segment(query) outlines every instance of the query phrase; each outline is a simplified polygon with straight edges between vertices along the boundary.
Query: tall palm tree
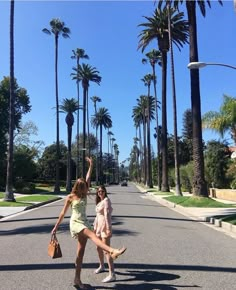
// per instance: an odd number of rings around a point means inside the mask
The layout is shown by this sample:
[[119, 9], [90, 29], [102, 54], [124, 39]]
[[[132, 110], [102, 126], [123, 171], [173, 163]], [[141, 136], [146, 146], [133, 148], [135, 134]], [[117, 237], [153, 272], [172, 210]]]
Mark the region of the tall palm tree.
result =
[[114, 142], [117, 140], [113, 137], [111, 138], [110, 139], [110, 143], [111, 153], [112, 163], [111, 161], [112, 169], [112, 182], [115, 183], [115, 155], [114, 146]]
[[15, 1], [11, 0], [10, 5], [10, 95], [9, 122], [9, 138], [8, 143], [7, 164], [6, 187], [4, 200], [7, 201], [15, 201], [13, 190], [13, 139], [14, 131], [15, 123], [14, 125], [15, 111], [15, 96], [14, 75], [14, 13]]
[[223, 138], [226, 132], [230, 132], [232, 138], [235, 144], [236, 144], [236, 98], [225, 95], [223, 97], [223, 103], [221, 107], [219, 112], [211, 111], [208, 112], [203, 115], [202, 120], [202, 124], [204, 129], [211, 129], [219, 133], [222, 138]]
[[[202, 133], [201, 110], [201, 99], [200, 92], [199, 73], [199, 69], [190, 70], [191, 94], [191, 108], [192, 112], [193, 124], [193, 164], [194, 168], [193, 185], [193, 195], [198, 196], [208, 197], [208, 193], [207, 186], [205, 178], [203, 148]], [[179, 4], [186, 3], [187, 12], [188, 16], [189, 30], [189, 35], [190, 53], [189, 62], [199, 62], [198, 54], [197, 33], [197, 24], [196, 7], [196, 3], [197, 3], [204, 18], [206, 14], [206, 3], [211, 8], [211, 4], [210, 0], [194, 0], [190, 1], [186, 0], [169, 0], [170, 3], [174, 3], [174, 7], [178, 8]], [[162, 5], [163, 0], [159, 1], [159, 7]], [[218, 0], [219, 4], [222, 5], [222, 1]]]
[[118, 181], [119, 177], [118, 179], [119, 173], [119, 162], [118, 158], [119, 154], [119, 148], [117, 143], [116, 142], [113, 146], [114, 152], [114, 156], [115, 164], [114, 162], [115, 169], [114, 169], [115, 171], [114, 176], [115, 174], [114, 181], [117, 184], [119, 180]]
[[[107, 146], [108, 150], [108, 155], [109, 157], [109, 153], [112, 159], [112, 155], [111, 140], [112, 136], [114, 136], [114, 134], [110, 129], [112, 128], [111, 127], [107, 128], [108, 130], [107, 134], [108, 148]], [[110, 168], [112, 168], [112, 164], [111, 163], [113, 162], [108, 162], [107, 165], [107, 172], [108, 172], [107, 176], [109, 176], [109, 182], [110, 180]]]
[[[134, 142], [134, 144], [133, 148], [135, 156], [136, 172], [136, 181], [140, 181], [140, 177], [139, 172], [140, 174], [139, 165], [139, 156], [140, 151], [138, 147], [138, 143], [139, 139], [137, 136], [137, 134], [136, 132], [136, 137], [133, 138]], [[137, 130], [135, 131], [137, 132]]]
[[83, 137], [82, 160], [82, 174], [84, 178], [86, 173], [85, 170], [85, 147], [86, 137], [85, 139], [86, 133], [86, 118], [87, 104], [88, 94], [89, 82], [94, 82], [100, 85], [101, 80], [101, 76], [99, 76], [99, 72], [96, 68], [91, 66], [87, 64], [82, 63], [82, 65], [78, 65], [80, 66], [72, 69], [76, 72], [71, 74], [73, 79], [77, 80], [82, 81], [83, 93], [83, 133], [84, 139]]
[[[79, 85], [79, 80], [76, 81], [77, 85], [77, 99], [78, 103], [77, 118], [77, 130], [76, 147], [76, 178], [78, 178], [79, 172], [79, 139], [78, 141], [79, 135], [79, 118], [80, 102]], [[80, 59], [89, 59], [89, 56], [86, 54], [84, 49], [78, 48], [76, 50], [72, 50], [73, 55], [71, 57], [72, 59], [76, 59], [77, 68], [78, 68], [80, 63]]]
[[72, 133], [72, 129], [74, 122], [74, 118], [73, 114], [78, 111], [78, 101], [77, 101], [73, 98], [69, 99], [65, 98], [67, 99], [63, 99], [62, 104], [58, 107], [60, 108], [60, 112], [66, 113], [66, 117], [65, 119], [67, 126], [67, 141], [68, 147], [67, 166], [67, 176], [66, 187], [66, 191], [69, 192], [71, 191], [71, 147]]
[[42, 30], [43, 32], [49, 35], [53, 34], [54, 35], [55, 45], [55, 82], [56, 102], [56, 148], [57, 152], [56, 157], [56, 178], [54, 190], [55, 194], [60, 192], [60, 185], [59, 181], [60, 177], [59, 166], [60, 151], [59, 136], [59, 105], [58, 84], [58, 42], [60, 34], [63, 38], [69, 38], [70, 30], [68, 27], [66, 27], [64, 22], [57, 18], [55, 18], [50, 21], [50, 30], [46, 28]]
[[168, 24], [169, 38], [170, 50], [171, 70], [172, 91], [173, 105], [173, 115], [174, 125], [173, 123], [174, 131], [174, 149], [175, 169], [175, 194], [178, 196], [182, 196], [181, 188], [180, 179], [179, 150], [178, 134], [177, 129], [177, 114], [176, 93], [175, 81], [174, 60], [173, 46], [172, 39], [172, 29], [170, 13], [171, 8], [169, 2], [167, 2], [168, 16]]
[[[161, 191], [169, 191], [168, 175], [167, 152], [167, 121], [166, 98], [166, 92], [167, 60], [167, 53], [169, 50], [169, 44], [168, 21], [168, 11], [167, 7], [161, 8], [156, 8], [152, 17], [144, 17], [148, 22], [139, 24], [139, 26], [144, 27], [144, 28], [139, 35], [140, 38], [138, 48], [142, 48], [142, 53], [152, 40], [157, 40], [159, 49], [161, 51], [162, 57], [161, 64], [162, 62], [162, 128], [161, 141], [162, 163], [162, 182]], [[173, 9], [170, 14], [172, 26], [172, 38], [173, 42], [178, 48], [182, 47], [187, 40], [187, 22], [183, 18], [183, 13], [179, 13]]]
[[147, 178], [146, 185], [150, 188], [154, 187], [153, 186], [152, 177], [152, 168], [151, 155], [151, 151], [150, 132], [150, 115], [149, 117], [150, 111], [150, 107], [149, 109], [150, 101], [150, 90], [151, 82], [153, 81], [155, 82], [153, 74], [146, 74], [142, 80], [144, 83], [148, 88], [148, 96], [147, 94], [148, 99], [147, 106], [145, 114], [146, 118], [147, 134]]
[[[155, 71], [156, 64], [159, 64], [161, 67], [161, 53], [159, 50], [153, 49], [152, 50], [144, 55], [147, 57], [142, 59], [142, 63], [146, 64], [148, 60], [152, 68], [153, 78], [154, 95], [155, 99], [156, 122], [156, 128], [159, 128], [158, 107], [159, 108], [158, 104], [159, 102], [157, 97], [156, 84], [157, 83], [156, 78], [156, 69]], [[158, 190], [161, 190], [161, 176], [160, 157], [160, 139], [158, 135], [156, 139], [157, 141], [157, 176]]]
[[143, 153], [142, 138], [141, 129], [142, 119], [142, 115], [141, 111], [138, 107], [134, 107], [133, 110], [132, 119], [133, 117], [134, 124], [136, 131], [136, 137], [137, 135], [137, 130], [139, 135], [138, 139], [139, 143], [139, 177], [139, 182], [143, 181], [142, 180], [143, 174], [143, 165], [142, 167], [143, 161]]
[[[96, 116], [97, 110], [97, 102], [101, 102], [101, 98], [97, 96], [93, 96], [92, 98], [91, 96], [91, 99], [94, 104], [94, 110]], [[98, 185], [98, 146], [96, 146], [96, 185]], [[96, 134], [96, 141], [97, 139], [97, 127], [95, 128]]]
[[103, 126], [105, 129], [113, 127], [112, 126], [112, 122], [111, 117], [107, 108], [102, 107], [98, 109], [98, 110], [94, 117], [92, 119], [92, 123], [95, 128], [97, 128], [96, 127], [100, 129], [100, 148], [99, 173], [99, 181], [101, 185], [103, 182], [103, 174], [102, 149], [102, 136], [103, 136], [102, 132]]
[[[151, 96], [149, 97], [145, 95], [141, 95], [137, 100], [137, 104], [133, 109], [133, 113], [132, 117], [136, 125], [138, 123], [142, 124], [143, 128], [143, 160], [142, 164], [143, 170], [143, 178], [144, 184], [148, 184], [147, 181], [147, 169], [148, 165], [147, 156], [147, 118], [154, 119], [155, 103], [155, 98]], [[149, 107], [149, 112], [147, 112], [147, 111]]]

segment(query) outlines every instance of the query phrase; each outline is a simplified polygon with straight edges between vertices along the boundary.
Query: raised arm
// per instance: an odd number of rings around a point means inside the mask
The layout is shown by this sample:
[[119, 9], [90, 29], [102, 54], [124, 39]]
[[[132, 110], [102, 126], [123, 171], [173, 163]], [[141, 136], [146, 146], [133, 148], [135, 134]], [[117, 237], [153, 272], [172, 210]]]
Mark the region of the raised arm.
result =
[[89, 187], [90, 187], [91, 177], [92, 172], [93, 164], [92, 158], [86, 157], [86, 159], [89, 164], [89, 168], [86, 175], [86, 182], [87, 182]]

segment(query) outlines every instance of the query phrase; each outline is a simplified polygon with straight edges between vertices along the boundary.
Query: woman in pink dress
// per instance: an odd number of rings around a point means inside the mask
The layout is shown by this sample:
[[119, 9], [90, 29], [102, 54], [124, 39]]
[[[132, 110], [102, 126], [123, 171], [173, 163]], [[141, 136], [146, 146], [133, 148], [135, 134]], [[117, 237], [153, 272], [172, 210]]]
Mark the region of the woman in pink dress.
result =
[[[107, 195], [107, 191], [104, 186], [100, 186], [97, 190], [96, 195], [96, 217], [94, 223], [94, 230], [96, 234], [106, 245], [110, 246], [110, 242], [112, 234], [112, 226], [111, 219], [112, 209], [111, 202]], [[108, 264], [109, 274], [102, 282], [106, 283], [110, 282], [114, 282], [116, 279], [113, 260], [107, 252], [105, 252], [106, 259]], [[105, 271], [104, 262], [104, 250], [97, 246], [98, 255], [100, 264], [98, 268], [95, 271], [95, 275]]]

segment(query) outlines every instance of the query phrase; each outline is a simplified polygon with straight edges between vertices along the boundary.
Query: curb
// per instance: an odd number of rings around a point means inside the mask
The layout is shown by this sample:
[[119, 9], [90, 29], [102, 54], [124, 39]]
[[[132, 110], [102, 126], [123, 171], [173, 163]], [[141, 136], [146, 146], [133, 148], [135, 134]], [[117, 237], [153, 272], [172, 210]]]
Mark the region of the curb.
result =
[[25, 208], [24, 209], [23, 211], [29, 210], [35, 208], [45, 205], [50, 203], [55, 202], [62, 199], [63, 198], [59, 197], [52, 200], [50, 200], [43, 202], [34, 204], [29, 206]]

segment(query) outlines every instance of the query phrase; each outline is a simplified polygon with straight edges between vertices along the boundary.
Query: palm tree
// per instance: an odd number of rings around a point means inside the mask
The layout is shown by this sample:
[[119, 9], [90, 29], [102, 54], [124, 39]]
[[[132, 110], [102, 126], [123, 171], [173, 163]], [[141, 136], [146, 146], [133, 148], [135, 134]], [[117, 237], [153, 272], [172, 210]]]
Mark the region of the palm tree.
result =
[[60, 34], [63, 38], [69, 38], [70, 30], [68, 27], [66, 27], [64, 22], [57, 18], [55, 18], [50, 21], [50, 30], [46, 28], [45, 28], [41, 31], [49, 35], [53, 34], [55, 38], [55, 81], [56, 101], [56, 146], [57, 150], [56, 159], [56, 178], [54, 192], [59, 194], [60, 190], [60, 186], [59, 181], [60, 177], [59, 166], [60, 151], [59, 136], [59, 106], [58, 85], [58, 42]]
[[223, 103], [221, 107], [219, 112], [211, 111], [208, 112], [203, 115], [202, 120], [202, 124], [204, 129], [211, 129], [219, 133], [222, 138], [223, 138], [226, 132], [230, 132], [232, 138], [235, 144], [236, 144], [236, 98], [231, 97], [226, 95], [223, 95]]
[[[110, 153], [110, 155], [112, 160], [112, 155], [111, 140], [112, 136], [114, 136], [114, 134], [110, 129], [112, 128], [110, 127], [106, 129], [108, 129], [107, 135], [108, 147], [107, 146], [108, 150], [108, 157]], [[111, 163], [113, 162], [107, 162], [107, 172], [108, 172], [107, 176], [109, 176], [109, 182], [110, 180], [110, 168], [112, 168], [112, 164]]]
[[92, 123], [95, 128], [99, 128], [100, 130], [100, 149], [99, 175], [99, 181], [101, 185], [103, 182], [103, 178], [102, 153], [102, 132], [103, 126], [105, 129], [113, 127], [112, 126], [112, 122], [111, 117], [107, 109], [103, 107], [101, 107], [92, 119]]
[[[97, 112], [97, 102], [101, 102], [101, 98], [97, 96], [92, 96], [94, 97], [91, 97], [92, 102], [94, 103], [94, 106], [95, 116]], [[96, 146], [96, 185], [98, 185], [98, 146]], [[97, 126], [96, 128], [96, 141], [97, 139]]]
[[[79, 85], [79, 80], [76, 81], [77, 85], [77, 99], [78, 103], [77, 118], [77, 130], [76, 147], [76, 178], [78, 178], [79, 172], [79, 139], [78, 141], [79, 135], [79, 114], [80, 106]], [[80, 59], [89, 59], [89, 56], [86, 54], [84, 49], [78, 48], [76, 50], [72, 50], [73, 55], [71, 57], [72, 59], [76, 59], [77, 68], [78, 68], [80, 63]]]
[[172, 87], [173, 107], [173, 118], [174, 122], [173, 126], [174, 128], [174, 148], [175, 168], [175, 194], [178, 196], [182, 196], [180, 181], [180, 177], [179, 152], [178, 131], [177, 133], [177, 113], [176, 94], [175, 81], [174, 60], [173, 48], [172, 39], [172, 28], [170, 16], [171, 6], [170, 8], [169, 2], [167, 2], [168, 16], [168, 23], [169, 39], [170, 49], [171, 69], [171, 75]]
[[118, 181], [119, 177], [118, 179], [119, 173], [119, 164], [118, 166], [119, 162], [118, 158], [119, 154], [119, 149], [118, 144], [115, 143], [113, 146], [114, 150], [114, 161], [115, 159], [114, 166], [114, 182], [117, 184], [119, 180]]
[[152, 170], [151, 155], [151, 151], [150, 132], [150, 115], [149, 117], [150, 111], [150, 107], [149, 109], [150, 101], [150, 90], [151, 82], [154, 81], [155, 83], [154, 76], [151, 74], [146, 74], [142, 80], [144, 83], [148, 88], [148, 96], [147, 94], [148, 99], [147, 106], [145, 114], [146, 118], [147, 132], [147, 176], [146, 185], [150, 188], [154, 187], [153, 186], [152, 177]]
[[142, 118], [142, 114], [141, 110], [137, 107], [134, 107], [133, 109], [133, 113], [132, 117], [134, 122], [134, 124], [136, 131], [136, 135], [137, 137], [137, 132], [138, 130], [139, 138], [138, 136], [139, 146], [139, 162], [139, 182], [141, 182], [143, 174], [142, 168], [143, 160], [143, 154], [142, 137], [141, 130]]
[[[145, 56], [148, 58], [143, 58], [142, 61], [142, 63], [146, 64], [148, 60], [152, 68], [153, 76], [153, 81], [155, 102], [156, 120], [156, 128], [159, 128], [158, 109], [159, 108], [158, 104], [159, 102], [157, 98], [156, 83], [157, 83], [156, 78], [156, 74], [155, 67], [157, 63], [161, 66], [161, 52], [158, 50], [152, 49], [151, 51], [145, 54]], [[158, 135], [157, 138], [157, 163], [157, 174], [158, 190], [161, 190], [161, 177], [160, 158], [160, 139]]]
[[[155, 99], [151, 96], [149, 97], [145, 95], [141, 95], [137, 100], [137, 104], [133, 109], [133, 113], [132, 117], [137, 127], [137, 124], [142, 124], [143, 126], [143, 157], [142, 166], [143, 170], [142, 171], [144, 176], [143, 178], [144, 184], [148, 184], [147, 181], [147, 170], [148, 166], [147, 155], [147, 130], [146, 126], [148, 121], [147, 118], [154, 119], [155, 103]], [[149, 107], [149, 112], [147, 111], [148, 109]]]
[[62, 103], [59, 107], [61, 111], [60, 112], [66, 113], [66, 117], [65, 119], [67, 126], [68, 151], [67, 162], [67, 176], [66, 187], [66, 191], [69, 192], [71, 191], [71, 149], [72, 131], [72, 127], [74, 123], [74, 118], [73, 113], [77, 112], [78, 108], [78, 101], [77, 101], [73, 98], [69, 99], [65, 98], [67, 99], [63, 99]]
[[[140, 38], [138, 48], [142, 48], [142, 53], [152, 40], [157, 40], [159, 49], [161, 51], [162, 57], [161, 64], [162, 62], [162, 128], [161, 141], [162, 163], [162, 182], [161, 191], [169, 191], [168, 177], [167, 152], [167, 122], [166, 99], [166, 87], [167, 65], [167, 53], [169, 49], [168, 17], [168, 10], [165, 6], [163, 9], [161, 7], [156, 9], [152, 17], [143, 16], [148, 22], [139, 24], [139, 26], [145, 27], [144, 28], [139, 35]], [[183, 18], [183, 13], [179, 13], [175, 10], [171, 10], [172, 36], [173, 43], [179, 48], [183, 46], [183, 44], [187, 42], [187, 22], [181, 18]]]
[[[208, 197], [208, 193], [207, 186], [205, 178], [203, 148], [202, 133], [201, 110], [201, 99], [200, 92], [199, 73], [199, 69], [190, 70], [191, 92], [191, 107], [193, 122], [192, 120], [193, 128], [193, 162], [194, 166], [193, 187], [193, 195], [198, 196]], [[205, 1], [203, 0], [194, 0], [190, 1], [186, 0], [169, 0], [170, 3], [174, 2], [174, 7], [178, 8], [179, 4], [186, 3], [187, 12], [188, 16], [189, 30], [190, 55], [189, 62], [198, 62], [199, 58], [198, 57], [197, 30], [196, 3], [197, 3], [204, 18], [206, 14], [206, 9], [205, 4], [207, 3], [210, 8], [211, 4], [210, 0]], [[158, 1], [160, 7], [163, 1], [163, 0]], [[222, 5], [222, 1], [218, 0], [219, 4]]]
[[77, 68], [72, 69], [76, 72], [71, 74], [75, 80], [82, 81], [83, 93], [83, 133], [84, 139], [83, 137], [82, 160], [82, 175], [85, 179], [85, 173], [86, 175], [85, 168], [85, 147], [86, 137], [85, 139], [86, 133], [86, 118], [87, 102], [88, 94], [89, 82], [94, 82], [100, 85], [101, 80], [101, 76], [99, 76], [99, 71], [94, 67], [89, 66], [91, 65], [86, 64], [82, 63], [84, 64], [78, 66]]
[[7, 168], [6, 187], [4, 200], [7, 201], [15, 201], [13, 190], [13, 139], [14, 131], [15, 123], [14, 125], [15, 111], [15, 94], [14, 73], [14, 11], [15, 1], [11, 0], [10, 5], [10, 99], [9, 104], [10, 102], [9, 117], [9, 139], [8, 143], [7, 164]]

